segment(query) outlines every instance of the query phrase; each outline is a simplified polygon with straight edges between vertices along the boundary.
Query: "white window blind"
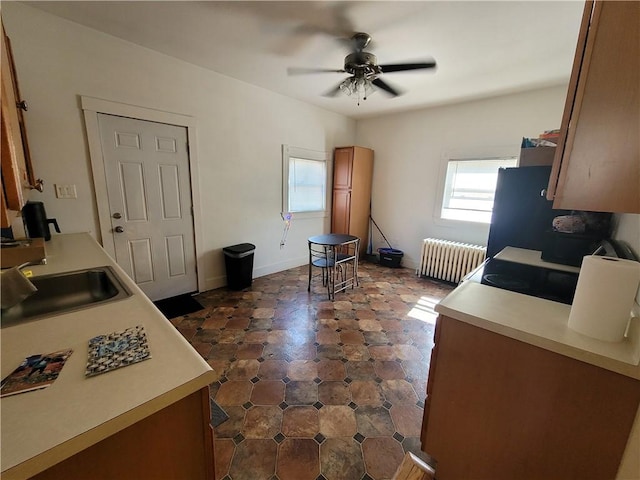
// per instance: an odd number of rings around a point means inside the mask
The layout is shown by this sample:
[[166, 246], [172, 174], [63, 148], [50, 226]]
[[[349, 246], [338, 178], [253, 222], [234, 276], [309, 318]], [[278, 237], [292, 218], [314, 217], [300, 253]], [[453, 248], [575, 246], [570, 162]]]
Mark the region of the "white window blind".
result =
[[321, 211], [325, 210], [326, 192], [326, 162], [322, 161], [291, 157], [289, 159], [289, 199], [288, 212], [298, 212]]
[[328, 213], [327, 208], [329, 204], [328, 193], [328, 186], [331, 173], [331, 165], [328, 160], [329, 156], [326, 152], [314, 151], [283, 145], [282, 165], [283, 169], [282, 184], [283, 189], [282, 198], [282, 214], [289, 213], [294, 213], [297, 218], [314, 217], [326, 217]]

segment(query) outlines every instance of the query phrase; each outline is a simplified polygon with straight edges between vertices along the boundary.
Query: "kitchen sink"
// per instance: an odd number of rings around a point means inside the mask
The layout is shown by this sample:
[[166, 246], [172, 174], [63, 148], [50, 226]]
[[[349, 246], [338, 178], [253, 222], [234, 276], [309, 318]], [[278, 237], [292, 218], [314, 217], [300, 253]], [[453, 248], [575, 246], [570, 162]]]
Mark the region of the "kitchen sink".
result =
[[47, 316], [64, 313], [100, 305], [129, 297], [131, 293], [120, 280], [113, 269], [109, 265], [81, 270], [33, 277], [28, 279], [38, 288], [35, 293], [16, 305], [2, 311], [1, 322], [3, 327], [25, 320], [31, 320]]

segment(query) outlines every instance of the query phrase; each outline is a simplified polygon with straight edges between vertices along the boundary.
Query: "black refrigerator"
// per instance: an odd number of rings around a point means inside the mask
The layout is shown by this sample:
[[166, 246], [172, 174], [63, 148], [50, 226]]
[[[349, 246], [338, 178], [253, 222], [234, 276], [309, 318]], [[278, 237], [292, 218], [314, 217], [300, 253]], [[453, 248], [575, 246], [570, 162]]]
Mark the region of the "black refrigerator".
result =
[[552, 229], [552, 221], [557, 216], [572, 213], [566, 210], [552, 210], [552, 201], [547, 200], [544, 192], [547, 187], [551, 170], [551, 166], [530, 166], [532, 167], [504, 168], [499, 169], [491, 222], [487, 244], [487, 256], [491, 258], [507, 246], [542, 251], [545, 236], [544, 234]]

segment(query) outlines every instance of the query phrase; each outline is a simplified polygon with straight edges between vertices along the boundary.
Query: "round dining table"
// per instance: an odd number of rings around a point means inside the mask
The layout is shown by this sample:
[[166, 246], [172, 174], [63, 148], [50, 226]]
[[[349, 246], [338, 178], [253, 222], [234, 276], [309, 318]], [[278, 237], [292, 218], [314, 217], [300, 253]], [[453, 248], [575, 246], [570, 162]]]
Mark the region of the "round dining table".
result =
[[355, 241], [359, 239], [358, 237], [352, 235], [346, 234], [338, 234], [331, 233], [327, 234], [323, 234], [309, 237], [308, 241], [313, 244], [325, 246], [337, 246], [346, 243]]
[[[329, 251], [340, 247], [355, 244], [353, 248], [353, 254], [348, 257], [353, 260], [353, 277], [351, 280], [351, 285], [357, 285], [357, 267], [359, 244], [359, 237], [347, 234], [340, 234], [330, 233], [312, 236], [308, 238], [309, 248], [309, 274], [308, 291], [310, 291], [313, 265], [314, 266], [323, 268], [323, 285], [326, 281], [329, 299], [333, 300], [336, 291], [341, 291], [345, 289], [348, 282], [345, 280], [336, 288], [335, 278], [331, 277], [335, 266], [346, 259], [343, 255], [342, 260], [330, 259]], [[324, 258], [319, 258], [317, 254], [314, 256], [313, 246], [318, 246], [324, 248]]]

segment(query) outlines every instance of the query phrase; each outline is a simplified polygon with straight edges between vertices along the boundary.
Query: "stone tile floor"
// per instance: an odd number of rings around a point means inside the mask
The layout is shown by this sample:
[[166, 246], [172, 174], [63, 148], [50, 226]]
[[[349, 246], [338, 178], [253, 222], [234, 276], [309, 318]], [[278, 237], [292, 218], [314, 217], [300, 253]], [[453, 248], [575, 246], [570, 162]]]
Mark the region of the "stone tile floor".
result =
[[328, 301], [318, 269], [314, 269], [311, 294], [307, 292], [308, 271], [306, 266], [254, 279], [251, 288], [236, 293], [225, 288], [199, 294], [196, 298], [205, 308], [201, 311], [173, 319], [172, 323], [217, 372], [217, 381], [211, 385], [211, 396], [231, 417], [215, 429], [216, 478], [226, 480], [382, 480], [391, 478], [407, 450], [420, 455], [420, 432], [435, 319], [433, 306], [453, 288], [449, 285], [418, 277], [409, 268], [392, 269], [362, 261], [359, 270], [359, 286], [336, 295], [335, 302]]

